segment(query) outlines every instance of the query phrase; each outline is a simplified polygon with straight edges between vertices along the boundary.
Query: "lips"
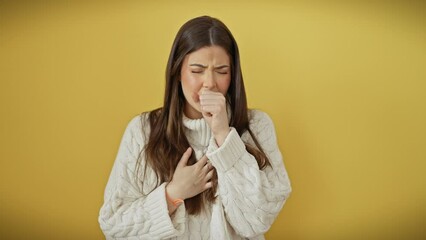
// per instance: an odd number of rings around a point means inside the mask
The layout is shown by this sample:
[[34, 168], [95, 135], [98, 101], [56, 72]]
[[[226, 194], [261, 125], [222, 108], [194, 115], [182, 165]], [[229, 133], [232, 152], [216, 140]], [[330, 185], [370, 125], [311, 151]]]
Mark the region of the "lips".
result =
[[198, 103], [200, 101], [200, 97], [199, 94], [195, 93], [193, 93], [192, 96], [193, 101]]

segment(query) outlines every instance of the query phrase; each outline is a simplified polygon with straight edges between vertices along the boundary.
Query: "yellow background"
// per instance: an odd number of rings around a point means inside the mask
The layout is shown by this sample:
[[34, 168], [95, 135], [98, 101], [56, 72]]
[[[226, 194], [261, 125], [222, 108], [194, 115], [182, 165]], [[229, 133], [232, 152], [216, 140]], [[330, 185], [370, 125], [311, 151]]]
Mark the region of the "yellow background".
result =
[[179, 3], [172, 1], [98, 1], [46, 1], [9, 1], [0, 3], [0, 97], [1, 101], [0, 176], [0, 239], [104, 239], [96, 219], [103, 200], [103, 193], [125, 126], [134, 115], [162, 105], [165, 66], [174, 36], [182, 24], [193, 17], [207, 14], [223, 20], [232, 31], [239, 44], [250, 107], [262, 109], [270, 114], [276, 126], [279, 142], [294, 189], [292, 195], [266, 237], [270, 239], [417, 239], [425, 238], [426, 168], [426, 45], [425, 6], [421, 1], [377, 2], [373, 3], [329, 1], [282, 1], [198, 1]]

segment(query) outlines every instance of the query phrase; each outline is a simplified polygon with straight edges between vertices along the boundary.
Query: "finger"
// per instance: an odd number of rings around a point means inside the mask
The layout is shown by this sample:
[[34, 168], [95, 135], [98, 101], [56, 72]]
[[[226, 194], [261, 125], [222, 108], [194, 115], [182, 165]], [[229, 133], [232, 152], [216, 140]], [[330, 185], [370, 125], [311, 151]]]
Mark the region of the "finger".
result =
[[221, 112], [225, 113], [226, 111], [224, 106], [221, 106], [216, 104], [214, 105], [200, 105], [201, 109], [201, 111], [215, 113], [223, 113]]
[[217, 92], [205, 89], [205, 90], [202, 91], [200, 95], [200, 98], [209, 98], [224, 97], [224, 96], [221, 92]]
[[200, 97], [202, 95], [206, 95], [216, 93], [214, 91], [204, 88], [201, 90]]
[[226, 105], [226, 100], [224, 99], [201, 99], [199, 103], [204, 106], [205, 104], [206, 106], [209, 105], [211, 106], [216, 105], [222, 106]]
[[212, 169], [212, 166], [210, 162], [208, 160], [207, 162], [204, 166], [203, 168], [203, 172], [205, 173], [209, 172], [210, 169]]
[[211, 105], [203, 106], [202, 104], [201, 109], [202, 111], [208, 113], [212, 114], [213, 113], [219, 113], [221, 109], [221, 107], [217, 105], [213, 105], [209, 106]]
[[219, 92], [212, 92], [214, 93], [204, 94], [204, 93], [199, 95], [199, 100], [201, 101], [210, 100], [225, 101], [226, 101], [226, 96]]
[[224, 96], [220, 94], [220, 96], [215, 95], [207, 96], [203, 95], [199, 97], [200, 102], [210, 102], [214, 101], [220, 103], [222, 103], [226, 101], [226, 100]]
[[204, 187], [204, 190], [206, 190], [210, 188], [212, 188], [213, 184], [212, 182], [207, 182]]
[[192, 149], [190, 146], [184, 153], [181, 158], [178, 164], [178, 167], [183, 167], [187, 166], [187, 163], [192, 153]]
[[211, 178], [212, 180], [212, 178], [214, 174], [214, 169], [213, 169], [209, 171], [205, 178], [206, 181], [209, 181]]
[[217, 99], [202, 99], [201, 101], [200, 99], [200, 104], [203, 105], [218, 105], [223, 103], [223, 102]]
[[209, 118], [213, 116], [213, 114], [209, 112], [203, 111], [202, 109], [202, 114], [204, 118]]
[[206, 164], [208, 160], [207, 156], [205, 154], [196, 164], [201, 167], [204, 167]]

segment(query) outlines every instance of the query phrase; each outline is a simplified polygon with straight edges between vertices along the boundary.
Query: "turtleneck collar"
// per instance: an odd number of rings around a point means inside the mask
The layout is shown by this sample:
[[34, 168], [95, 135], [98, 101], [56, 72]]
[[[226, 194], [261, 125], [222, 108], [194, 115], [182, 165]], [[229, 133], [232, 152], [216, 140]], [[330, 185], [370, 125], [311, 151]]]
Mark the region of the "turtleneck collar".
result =
[[186, 134], [189, 141], [191, 145], [194, 145], [198, 147], [202, 147], [204, 148], [208, 146], [210, 139], [212, 135], [211, 130], [204, 118], [196, 119], [191, 119], [184, 115], [183, 113], [183, 124], [187, 130]]
[[[195, 147], [206, 148], [209, 144], [209, 142], [212, 136], [213, 136], [210, 128], [208, 124], [204, 118], [196, 119], [191, 119], [186, 116], [184, 112], [183, 113], [183, 125], [185, 126], [186, 134], [187, 138], [191, 145]], [[230, 119], [232, 114], [231, 112], [231, 108], [229, 104], [227, 104], [227, 109], [228, 119]]]

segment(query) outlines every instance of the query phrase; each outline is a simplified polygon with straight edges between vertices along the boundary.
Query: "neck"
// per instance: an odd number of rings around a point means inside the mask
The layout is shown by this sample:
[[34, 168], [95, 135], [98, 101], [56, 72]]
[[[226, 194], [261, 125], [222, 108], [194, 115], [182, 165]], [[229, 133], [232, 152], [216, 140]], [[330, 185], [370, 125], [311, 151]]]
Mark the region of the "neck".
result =
[[198, 111], [191, 106], [190, 106], [188, 102], [186, 102], [184, 109], [184, 113], [187, 118], [192, 119], [199, 119], [203, 118], [202, 113]]

